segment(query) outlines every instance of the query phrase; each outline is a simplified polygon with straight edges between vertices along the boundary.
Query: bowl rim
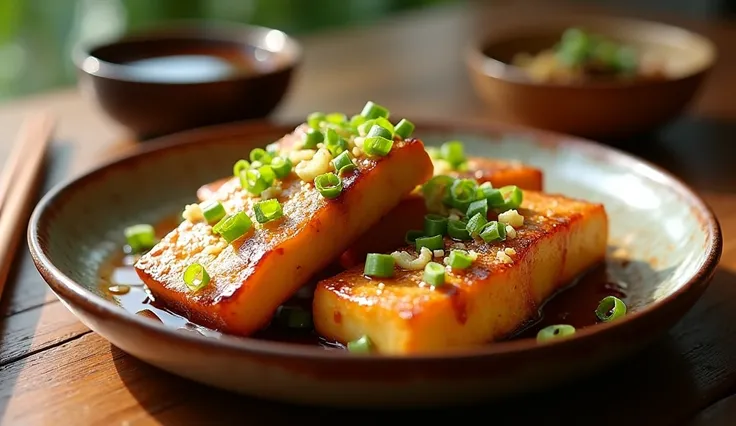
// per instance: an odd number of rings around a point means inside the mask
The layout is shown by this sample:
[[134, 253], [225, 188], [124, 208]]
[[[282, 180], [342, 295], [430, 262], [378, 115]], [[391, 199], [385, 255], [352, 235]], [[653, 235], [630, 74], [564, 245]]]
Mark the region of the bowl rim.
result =
[[[145, 27], [119, 36], [93, 42], [79, 42], [73, 46], [71, 56], [73, 62], [79, 72], [95, 77], [141, 84], [177, 86], [189, 86], [251, 79], [292, 69], [301, 64], [304, 54], [303, 47], [297, 39], [281, 30], [268, 27], [221, 20], [208, 20], [183, 19], [169, 21], [163, 25]], [[287, 60], [268, 70], [254, 73], [239, 71], [227, 76], [190, 82], [161, 81], [133, 77], [127, 70], [129, 66], [101, 59], [95, 53], [98, 49], [112, 47], [131, 42], [142, 41], [157, 41], [183, 39], [234, 43], [245, 46], [256, 46], [254, 40], [265, 37], [269, 34], [277, 34], [283, 38], [283, 45], [277, 49], [264, 49], [273, 52], [285, 52]]]
[[695, 273], [674, 292], [614, 322], [597, 324], [577, 331], [572, 337], [539, 345], [532, 339], [504, 341], [470, 348], [439, 353], [400, 355], [353, 354], [342, 351], [332, 351], [312, 346], [227, 335], [214, 339], [192, 333], [182, 333], [159, 322], [130, 313], [112, 302], [92, 292], [63, 273], [44, 252], [39, 235], [39, 226], [46, 212], [62, 194], [90, 180], [108, 168], [123, 166], [155, 152], [185, 149], [190, 146], [236, 136], [287, 133], [296, 126], [257, 120], [204, 127], [160, 137], [145, 144], [135, 151], [99, 165], [80, 175], [60, 182], [45, 194], [34, 209], [27, 230], [27, 240], [33, 262], [43, 278], [58, 297], [93, 316], [109, 321], [118, 321], [154, 335], [158, 339], [167, 340], [202, 350], [220, 351], [237, 356], [265, 356], [317, 362], [399, 363], [428, 362], [441, 362], [449, 360], [480, 360], [501, 356], [517, 356], [578, 346], [594, 335], [602, 336], [624, 328], [635, 329], [666, 307], [687, 299], [691, 293], [704, 290], [715, 272], [721, 256], [723, 241], [720, 224], [711, 207], [686, 184], [659, 167], [615, 148], [577, 137], [510, 124], [461, 120], [455, 122], [417, 121], [417, 127], [439, 132], [462, 131], [488, 135], [502, 133], [523, 132], [543, 144], [573, 149], [582, 155], [595, 156], [626, 168], [635, 168], [638, 173], [667, 185], [695, 210], [703, 221], [701, 225], [708, 234], [705, 250], [707, 254]]
[[[512, 26], [502, 27], [494, 32], [488, 32], [466, 43], [464, 50], [464, 58], [467, 67], [483, 76], [515, 84], [519, 86], [552, 89], [612, 90], [637, 87], [646, 87], [667, 85], [706, 73], [713, 68], [718, 56], [718, 50], [713, 41], [701, 34], [686, 28], [658, 21], [620, 16], [605, 16], [583, 13], [569, 15], [534, 18], [521, 26]], [[484, 53], [484, 48], [493, 43], [497, 42], [535, 34], [541, 35], [545, 29], [535, 31], [535, 24], [549, 25], [565, 23], [576, 23], [583, 27], [585, 23], [624, 24], [654, 27], [676, 33], [702, 44], [706, 51], [707, 59], [701, 66], [676, 77], [659, 80], [645, 81], [639, 80], [615, 82], [574, 82], [570, 83], [534, 81], [528, 77], [516, 66], [491, 57]]]

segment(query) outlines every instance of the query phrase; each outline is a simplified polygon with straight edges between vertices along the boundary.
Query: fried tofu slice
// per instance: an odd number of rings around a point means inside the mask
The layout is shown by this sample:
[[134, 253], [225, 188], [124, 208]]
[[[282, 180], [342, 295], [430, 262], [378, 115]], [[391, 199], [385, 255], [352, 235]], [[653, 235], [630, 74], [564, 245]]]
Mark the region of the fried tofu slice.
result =
[[[196, 322], [231, 334], [248, 335], [268, 324], [274, 311], [316, 273], [324, 268], [384, 214], [397, 205], [404, 196], [431, 176], [433, 166], [420, 140], [411, 139], [403, 141], [396, 140], [389, 155], [377, 158], [363, 157], [356, 161], [357, 170], [342, 177], [344, 189], [339, 197], [329, 200], [322, 197], [313, 184], [292, 177], [282, 181], [282, 192], [277, 198], [281, 203], [284, 215], [282, 219], [256, 227], [245, 237], [228, 244], [212, 232], [212, 227], [203, 222], [184, 221], [138, 261], [135, 268], [158, 302]], [[220, 201], [228, 213], [244, 211], [253, 219], [253, 205], [261, 199], [250, 195], [235, 181], [228, 181], [211, 196]], [[182, 278], [184, 270], [192, 263], [203, 264], [210, 277], [210, 283], [198, 292], [190, 292]]]
[[[393, 278], [385, 279], [370, 278], [363, 275], [363, 264], [318, 283], [313, 303], [313, 312], [316, 330], [325, 338], [345, 343], [367, 335], [378, 353], [403, 354], [440, 352], [504, 339], [534, 317], [543, 303], [556, 291], [567, 284], [576, 276], [604, 259], [608, 233], [607, 216], [603, 205], [525, 190], [523, 203], [518, 212], [524, 216], [524, 224], [516, 230], [516, 238], [489, 244], [482, 241], [464, 242], [460, 247], [477, 252], [477, 258], [467, 270], [446, 272], [446, 284], [436, 288], [423, 284], [423, 270], [413, 271], [397, 270]], [[445, 238], [445, 255], [459, 243]], [[406, 251], [416, 256], [414, 247], [404, 247]], [[440, 264], [443, 258], [435, 258]]]
[[[340, 264], [346, 269], [363, 262], [367, 253], [383, 252], [391, 250], [404, 244], [404, 239], [407, 232], [413, 229], [422, 229], [424, 217], [427, 211], [423, 197], [419, 191], [414, 191], [397, 206], [384, 216], [367, 232], [355, 241], [351, 246], [339, 259]], [[516, 185], [523, 189], [539, 191], [543, 190], [543, 174], [541, 170], [516, 161], [503, 160], [478, 157], [470, 157], [468, 161], [467, 171], [459, 172], [445, 169], [441, 163], [434, 162], [434, 175], [443, 174], [458, 178], [476, 179], [479, 183], [489, 182], [496, 188], [511, 185]]]

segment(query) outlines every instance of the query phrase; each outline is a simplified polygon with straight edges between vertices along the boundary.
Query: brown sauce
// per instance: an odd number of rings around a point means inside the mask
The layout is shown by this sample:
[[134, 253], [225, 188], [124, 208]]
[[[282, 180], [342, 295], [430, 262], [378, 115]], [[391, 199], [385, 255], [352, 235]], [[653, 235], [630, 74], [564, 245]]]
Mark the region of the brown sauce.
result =
[[[537, 318], [531, 320], [509, 338], [513, 340], [528, 338], [535, 338], [538, 331], [547, 326], [555, 324], [568, 324], [580, 329], [597, 324], [595, 311], [601, 299], [609, 295], [618, 297], [628, 304], [626, 291], [628, 284], [614, 280], [609, 273], [609, 264], [603, 262], [582, 275], [547, 301], [540, 310]], [[123, 249], [111, 257], [100, 269], [100, 287], [106, 295], [128, 311], [158, 321], [183, 332], [193, 332], [209, 337], [220, 337], [222, 333], [196, 324], [158, 304], [137, 275], [133, 267], [136, 257]], [[312, 327], [289, 327], [276, 316], [271, 324], [251, 337], [258, 339], [308, 345], [320, 346], [326, 349], [344, 349], [344, 345], [328, 341], [318, 335]], [[310, 313], [314, 284], [306, 286], [283, 305], [285, 310], [294, 307]], [[155, 228], [160, 238], [176, 226], [179, 221], [178, 216], [161, 222]], [[316, 281], [340, 271], [329, 268], [313, 280]], [[620, 264], [622, 260], [610, 260]]]

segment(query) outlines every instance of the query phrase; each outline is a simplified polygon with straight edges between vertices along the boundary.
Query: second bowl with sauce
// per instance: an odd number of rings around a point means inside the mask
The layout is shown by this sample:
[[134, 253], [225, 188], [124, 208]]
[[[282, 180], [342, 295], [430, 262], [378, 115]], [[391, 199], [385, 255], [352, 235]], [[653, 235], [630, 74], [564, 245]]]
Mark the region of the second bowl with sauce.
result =
[[79, 70], [79, 80], [83, 91], [111, 117], [142, 139], [207, 125], [266, 116], [274, 110], [286, 93], [295, 70], [301, 62], [302, 50], [298, 42], [279, 30], [245, 25], [204, 23], [187, 23], [139, 32], [114, 41], [93, 46], [77, 46], [72, 57]]

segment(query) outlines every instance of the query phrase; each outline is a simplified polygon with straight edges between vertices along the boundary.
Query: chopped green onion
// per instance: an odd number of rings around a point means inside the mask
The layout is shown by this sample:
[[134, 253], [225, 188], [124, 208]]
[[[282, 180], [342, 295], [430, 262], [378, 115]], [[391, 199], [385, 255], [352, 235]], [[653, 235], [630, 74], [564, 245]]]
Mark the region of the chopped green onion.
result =
[[226, 214], [225, 208], [219, 201], [215, 200], [208, 200], [201, 204], [200, 207], [203, 213], [203, 215], [208, 224], [213, 224], [219, 222]]
[[347, 346], [348, 352], [359, 353], [370, 353], [372, 350], [372, 343], [368, 337], [368, 336], [364, 335], [358, 339], [348, 342]]
[[429, 214], [424, 216], [424, 235], [428, 236], [443, 235], [447, 234], [447, 218], [443, 216], [435, 214]]
[[471, 237], [476, 237], [480, 234], [484, 227], [488, 222], [486, 218], [479, 213], [477, 213], [472, 217], [470, 218], [466, 225], [466, 229]]
[[468, 208], [471, 202], [475, 200], [477, 187], [477, 181], [470, 179], [456, 179], [450, 188], [450, 201], [452, 206], [462, 211], [467, 211]]
[[278, 323], [293, 329], [304, 329], [311, 328], [313, 324], [313, 320], [311, 312], [296, 306], [281, 305], [277, 310], [275, 316]]
[[483, 217], [487, 217], [488, 213], [488, 201], [485, 198], [471, 202], [467, 210], [466, 215], [468, 217], [472, 217], [476, 214], [480, 213]]
[[292, 164], [289, 158], [285, 157], [274, 157], [271, 162], [270, 166], [273, 172], [277, 178], [282, 179], [289, 175], [292, 169]]
[[320, 130], [313, 128], [309, 128], [306, 132], [303, 137], [303, 143], [304, 143], [303, 147], [306, 149], [312, 149], [316, 148], [317, 144], [323, 142], [324, 138], [323, 134]]
[[486, 224], [481, 231], [479, 235], [486, 243], [497, 241], [502, 241], [506, 239], [506, 232], [505, 225], [496, 221], [491, 221]]
[[422, 192], [428, 212], [439, 212], [443, 210], [445, 200], [449, 194], [449, 190], [452, 186], [456, 179], [452, 177], [444, 175], [438, 175], [433, 177], [422, 186]]
[[377, 125], [384, 128], [385, 129], [390, 132], [392, 139], [395, 132], [395, 128], [393, 124], [388, 120], [385, 118], [378, 118], [373, 120], [373, 125]]
[[452, 250], [449, 255], [447, 262], [450, 267], [454, 269], [466, 269], [472, 265], [473, 259], [467, 251], [463, 250]]
[[466, 223], [458, 220], [448, 220], [448, 236], [456, 240], [463, 241], [469, 240], [472, 238], [466, 228]]
[[444, 241], [442, 235], [433, 235], [435, 236], [421, 237], [416, 239], [415, 244], [417, 253], [420, 253], [422, 247], [426, 247], [430, 250], [439, 250], [444, 248]]
[[375, 119], [380, 117], [387, 118], [389, 117], [390, 113], [388, 109], [373, 102], [369, 100], [361, 111], [361, 115], [369, 119]]
[[367, 154], [371, 156], [386, 156], [390, 152], [393, 145], [393, 141], [382, 137], [369, 137], [365, 139], [363, 147], [363, 151]]
[[327, 129], [326, 133], [325, 144], [326, 147], [333, 157], [338, 155], [347, 150], [348, 146], [346, 141], [342, 138], [332, 129]]
[[156, 243], [155, 231], [154, 227], [148, 224], [138, 224], [125, 228], [124, 233], [128, 244], [134, 253], [140, 253], [154, 247]]
[[186, 285], [192, 292], [196, 292], [205, 287], [210, 281], [210, 276], [202, 265], [198, 263], [193, 263], [186, 268], [183, 274], [183, 279]]
[[326, 118], [325, 114], [319, 112], [315, 112], [310, 114], [309, 114], [307, 118], [307, 123], [310, 128], [315, 129], [319, 129], [320, 125]]
[[349, 152], [345, 151], [335, 157], [332, 161], [333, 166], [335, 170], [339, 172], [345, 167], [350, 165], [354, 166]]
[[430, 147], [425, 147], [425, 150], [430, 158], [435, 160], [442, 159], [441, 154], [439, 149], [440, 148], [428, 146]]
[[264, 165], [260, 167], [259, 166], [258, 170], [262, 178], [267, 184], [270, 187], [273, 183], [276, 177], [275, 173], [270, 165]]
[[569, 337], [575, 334], [575, 329], [572, 325], [561, 324], [559, 325], [552, 325], [544, 328], [539, 331], [537, 335], [537, 342], [543, 342], [559, 338]]
[[466, 161], [463, 143], [459, 141], [449, 141], [442, 144], [440, 150], [441, 155], [443, 159], [451, 164], [455, 168]]
[[273, 157], [277, 156], [279, 153], [279, 147], [278, 143], [271, 143], [266, 146], [266, 151]]
[[405, 243], [414, 245], [417, 239], [417, 238], [421, 238], [425, 236], [424, 231], [420, 230], [408, 230], [405, 236]]
[[435, 287], [443, 285], [445, 281], [445, 270], [444, 266], [438, 263], [434, 262], [428, 262], [424, 269], [423, 281]]
[[343, 192], [343, 184], [341, 178], [331, 172], [330, 172], [317, 176], [314, 181], [315, 186], [320, 193], [324, 198], [332, 199], [337, 197]]
[[347, 165], [343, 167], [338, 171], [338, 175], [341, 177], [358, 169], [356, 165], [351, 163], [352, 164]]
[[253, 206], [256, 219], [259, 223], [266, 223], [280, 218], [283, 216], [283, 212], [282, 207], [279, 201], [275, 199], [270, 199], [258, 202]]
[[258, 161], [255, 161], [251, 163], [250, 168], [253, 169], [258, 169], [264, 165], [262, 162]]
[[356, 128], [357, 129], [361, 124], [365, 123], [368, 119], [361, 115], [357, 114], [353, 116], [352, 116], [349, 122], [351, 126]]
[[366, 258], [364, 269], [364, 275], [372, 277], [386, 278], [394, 276], [394, 271], [395, 261], [393, 257], [385, 254], [369, 253]]
[[326, 115], [325, 119], [328, 123], [340, 125], [345, 123], [347, 122], [347, 118], [345, 114], [334, 112], [336, 113], [331, 113]]
[[492, 207], [505, 211], [518, 208], [522, 204], [523, 198], [523, 192], [516, 186], [511, 185], [500, 188], [500, 191], [503, 196], [504, 201], [503, 205], [498, 207], [494, 206]]
[[250, 163], [243, 159], [241, 159], [237, 161], [233, 167], [233, 170], [234, 176], [239, 177], [242, 171], [246, 170], [250, 168]]
[[241, 187], [245, 189], [252, 194], [258, 195], [269, 187], [270, 185], [261, 175], [260, 170], [248, 169], [250, 170], [241, 171], [240, 175], [240, 179]]
[[220, 235], [221, 237], [225, 239], [228, 244], [245, 235], [250, 229], [253, 223], [246, 213], [241, 211], [224, 217], [212, 228], [213, 232]]
[[395, 134], [399, 135], [402, 139], [406, 139], [410, 137], [415, 129], [415, 125], [410, 121], [406, 119], [403, 119], [397, 123], [394, 130]]
[[250, 159], [252, 163], [257, 161], [263, 164], [270, 164], [272, 158], [270, 154], [262, 148], [254, 148], [250, 153]]
[[370, 129], [367, 135], [368, 138], [375, 137], [379, 137], [391, 140], [393, 139], [393, 135], [391, 131], [380, 125], [374, 124]]
[[478, 200], [483, 199], [487, 200], [487, 206], [491, 207], [501, 205], [504, 203], [503, 195], [501, 194], [500, 190], [493, 188], [490, 182], [485, 182], [479, 186], [477, 191], [476, 198]]
[[626, 314], [627, 308], [624, 302], [620, 299], [614, 296], [607, 296], [601, 300], [595, 312], [598, 319], [604, 322], [609, 322], [622, 317]]

